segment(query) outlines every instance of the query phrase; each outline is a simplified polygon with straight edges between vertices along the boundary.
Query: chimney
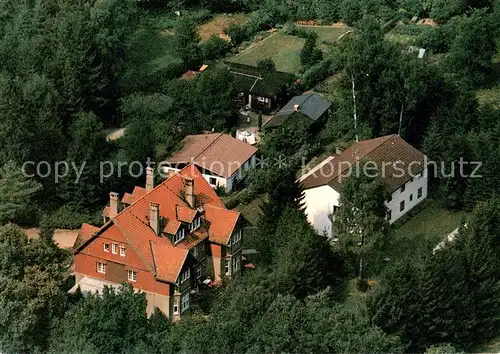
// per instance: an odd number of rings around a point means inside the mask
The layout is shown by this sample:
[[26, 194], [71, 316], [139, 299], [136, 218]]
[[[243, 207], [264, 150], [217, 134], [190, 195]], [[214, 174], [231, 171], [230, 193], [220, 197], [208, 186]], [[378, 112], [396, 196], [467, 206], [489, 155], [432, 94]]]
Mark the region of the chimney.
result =
[[153, 168], [149, 167], [147, 167], [146, 170], [146, 190], [149, 191], [153, 189], [154, 187], [154, 172]]
[[195, 202], [194, 179], [186, 176], [185, 181], [184, 192], [186, 201], [190, 207], [190, 208], [194, 209], [195, 207]]
[[109, 194], [110, 198], [109, 209], [109, 218], [111, 219], [115, 217], [118, 213], [119, 209], [119, 198], [118, 193], [114, 192], [110, 192]]
[[298, 112], [299, 110], [300, 112], [300, 105], [299, 104], [295, 104], [293, 107], [294, 111]]
[[160, 235], [160, 219], [159, 208], [159, 204], [153, 202], [152, 201], [150, 205], [150, 209], [149, 222], [150, 226], [157, 235]]

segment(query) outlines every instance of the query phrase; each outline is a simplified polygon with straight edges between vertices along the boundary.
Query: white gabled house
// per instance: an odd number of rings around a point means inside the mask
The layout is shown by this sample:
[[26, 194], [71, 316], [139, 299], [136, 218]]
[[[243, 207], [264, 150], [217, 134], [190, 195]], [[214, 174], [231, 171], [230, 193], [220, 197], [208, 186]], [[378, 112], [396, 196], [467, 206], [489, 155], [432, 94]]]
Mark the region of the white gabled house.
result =
[[304, 189], [305, 212], [309, 221], [318, 233], [327, 235], [331, 239], [333, 230], [333, 218], [336, 211], [340, 206], [340, 195], [342, 191], [342, 186], [349, 174], [349, 168], [354, 174], [361, 161], [369, 162], [377, 168], [379, 176], [383, 179], [392, 195], [386, 202], [388, 210], [387, 218], [391, 224], [400, 218], [426, 198], [428, 189], [427, 159], [424, 155], [397, 135], [389, 135], [373, 139], [359, 142], [346, 149], [340, 154], [329, 157], [299, 179]]
[[242, 179], [247, 170], [256, 166], [256, 158], [257, 148], [250, 145], [227, 134], [220, 133], [189, 135], [184, 138], [180, 144], [181, 148], [176, 152], [160, 164], [165, 174], [172, 175], [177, 173], [190, 164], [196, 165], [201, 171], [204, 177], [213, 188], [224, 188], [226, 192], [230, 192], [236, 182]]

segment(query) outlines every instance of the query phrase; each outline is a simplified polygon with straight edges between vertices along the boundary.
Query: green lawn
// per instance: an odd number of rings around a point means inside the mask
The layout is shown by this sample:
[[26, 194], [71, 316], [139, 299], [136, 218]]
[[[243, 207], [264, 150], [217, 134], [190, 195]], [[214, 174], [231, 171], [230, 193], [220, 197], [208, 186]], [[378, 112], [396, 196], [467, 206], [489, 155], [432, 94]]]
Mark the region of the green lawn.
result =
[[318, 34], [318, 38], [317, 43], [318, 47], [324, 51], [328, 50], [328, 43], [336, 42], [336, 40], [344, 33], [351, 29], [348, 27], [343, 27], [321, 26], [300, 26], [314, 32]]
[[173, 64], [179, 63], [180, 60], [172, 55], [172, 35], [168, 33], [167, 27], [171, 26], [174, 20], [168, 20], [157, 14], [151, 14], [147, 12], [139, 12], [140, 19], [138, 26], [129, 41], [129, 48], [126, 54], [127, 60], [127, 65], [125, 74], [121, 81], [122, 90], [126, 93], [141, 91], [147, 91], [148, 87], [158, 81], [158, 72]]
[[343, 28], [328, 26], [303, 26], [306, 28], [318, 34], [318, 40], [320, 41], [324, 41], [333, 42], [337, 40], [339, 36], [346, 32], [351, 28], [347, 27], [341, 27]]
[[387, 251], [387, 255], [391, 260], [401, 258], [408, 256], [417, 256], [423, 252], [428, 252], [432, 249], [450, 233], [458, 227], [466, 214], [465, 212], [456, 212], [445, 209], [435, 201], [431, 200], [427, 200], [420, 206], [413, 216], [406, 221], [401, 223], [397, 222], [394, 228], [394, 233], [392, 237], [392, 241]]
[[300, 52], [304, 44], [305, 40], [301, 38], [280, 33], [275, 33], [248, 48], [231, 59], [230, 61], [237, 63], [256, 66], [259, 61], [263, 59], [270, 58], [274, 61], [277, 70], [290, 73], [294, 73], [300, 68]]

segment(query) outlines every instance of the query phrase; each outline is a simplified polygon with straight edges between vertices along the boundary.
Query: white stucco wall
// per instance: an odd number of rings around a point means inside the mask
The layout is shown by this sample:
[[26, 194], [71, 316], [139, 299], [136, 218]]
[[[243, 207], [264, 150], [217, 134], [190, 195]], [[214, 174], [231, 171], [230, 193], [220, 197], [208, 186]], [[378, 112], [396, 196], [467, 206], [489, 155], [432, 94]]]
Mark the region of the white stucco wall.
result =
[[325, 234], [329, 237], [332, 237], [332, 223], [329, 216], [333, 211], [333, 206], [339, 206], [339, 193], [329, 186], [327, 185], [304, 190], [305, 211], [308, 220], [319, 234]]
[[[332, 222], [328, 216], [333, 213], [333, 206], [339, 206], [340, 194], [328, 185], [318, 187], [304, 190], [305, 211], [308, 220], [319, 234], [325, 234], [329, 237], [332, 237]], [[402, 193], [400, 187], [392, 193], [392, 200], [385, 204], [391, 212], [391, 218], [389, 221], [391, 224], [403, 216], [426, 198], [428, 193], [428, 178], [427, 169], [425, 169], [420, 176], [414, 177], [412, 181], [405, 182], [405, 189]], [[400, 204], [404, 199], [405, 207], [403, 211], [400, 211]], [[418, 197], [418, 189], [422, 187], [422, 196]]]
[[[252, 167], [255, 167], [256, 163], [256, 155], [253, 155], [250, 159], [245, 162], [240, 168], [233, 173], [230, 177], [226, 178], [215, 175], [203, 174], [204, 177], [210, 185], [214, 188], [221, 187], [225, 188], [226, 192], [228, 193], [232, 190], [235, 179], [238, 180], [243, 177], [243, 172]], [[181, 170], [179, 169], [167, 166], [162, 166], [165, 174], [167, 175], [172, 172], [177, 173]], [[215, 183], [213, 183], [215, 178]]]
[[[428, 189], [428, 178], [427, 167], [421, 175], [414, 177], [412, 182], [411, 180], [405, 183], [405, 189], [403, 193], [400, 188], [392, 192], [392, 199], [390, 202], [386, 202], [386, 205], [391, 212], [391, 218], [389, 221], [391, 224], [396, 221], [404, 215], [427, 197]], [[400, 212], [400, 202], [405, 201], [404, 210]], [[418, 192], [419, 188], [422, 188], [422, 194], [420, 198], [418, 196]], [[410, 196], [414, 196], [412, 198], [410, 201]]]

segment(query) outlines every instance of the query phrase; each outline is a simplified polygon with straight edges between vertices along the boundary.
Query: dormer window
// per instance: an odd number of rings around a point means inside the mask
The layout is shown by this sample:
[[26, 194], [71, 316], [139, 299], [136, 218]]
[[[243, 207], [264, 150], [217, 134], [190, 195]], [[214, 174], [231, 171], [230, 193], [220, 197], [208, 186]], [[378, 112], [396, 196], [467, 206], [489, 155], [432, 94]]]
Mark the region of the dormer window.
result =
[[190, 225], [190, 231], [193, 231], [197, 229], [201, 226], [201, 217], [199, 216], [197, 217], [196, 217]]
[[186, 230], [184, 227], [181, 227], [174, 236], [174, 244], [179, 242], [185, 238]]

